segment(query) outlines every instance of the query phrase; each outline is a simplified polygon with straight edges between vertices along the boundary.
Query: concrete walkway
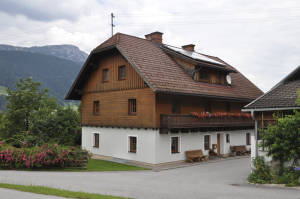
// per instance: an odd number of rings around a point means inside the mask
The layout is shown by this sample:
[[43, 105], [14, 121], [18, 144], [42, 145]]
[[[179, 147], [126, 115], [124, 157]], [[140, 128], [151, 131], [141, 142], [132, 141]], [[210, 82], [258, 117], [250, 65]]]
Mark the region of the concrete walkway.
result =
[[24, 192], [8, 189], [4, 189], [0, 188], [0, 199], [66, 199], [64, 198], [52, 196], [43, 195], [30, 193]]
[[255, 198], [274, 199], [300, 199], [300, 191], [295, 189], [281, 188], [258, 187], [245, 183], [250, 170], [250, 162], [248, 158], [244, 158], [199, 165], [168, 170], [164, 170], [159, 172], [147, 171], [115, 172], [38, 172], [16, 171], [0, 171], [0, 182], [32, 185], [40, 185], [70, 190], [121, 196], [142, 199], [176, 199], [191, 198], [218, 199], [220, 198], [225, 199], [251, 199]]

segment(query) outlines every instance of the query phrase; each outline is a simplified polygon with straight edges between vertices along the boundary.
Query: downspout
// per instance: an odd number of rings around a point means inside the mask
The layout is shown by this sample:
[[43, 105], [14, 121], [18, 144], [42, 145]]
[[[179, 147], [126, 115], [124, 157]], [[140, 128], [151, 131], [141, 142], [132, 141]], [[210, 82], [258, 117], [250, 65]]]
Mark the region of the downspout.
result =
[[258, 157], [258, 139], [257, 141], [258, 135], [258, 123], [256, 119], [255, 118], [254, 114], [254, 110], [251, 110], [251, 116], [252, 118], [255, 122], [255, 134], [254, 132], [255, 140], [255, 158]]

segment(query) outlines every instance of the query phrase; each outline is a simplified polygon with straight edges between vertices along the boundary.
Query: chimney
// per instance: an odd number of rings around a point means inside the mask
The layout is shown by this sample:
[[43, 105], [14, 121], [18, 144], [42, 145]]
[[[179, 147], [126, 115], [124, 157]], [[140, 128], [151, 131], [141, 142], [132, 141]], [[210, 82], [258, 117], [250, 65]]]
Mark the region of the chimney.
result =
[[161, 44], [162, 42], [162, 37], [163, 33], [161, 32], [155, 31], [157, 32], [153, 32], [149, 34], [145, 35], [145, 37], [147, 40], [154, 41]]
[[194, 49], [195, 45], [193, 44], [190, 44], [182, 46], [183, 49], [189, 51], [194, 51]]

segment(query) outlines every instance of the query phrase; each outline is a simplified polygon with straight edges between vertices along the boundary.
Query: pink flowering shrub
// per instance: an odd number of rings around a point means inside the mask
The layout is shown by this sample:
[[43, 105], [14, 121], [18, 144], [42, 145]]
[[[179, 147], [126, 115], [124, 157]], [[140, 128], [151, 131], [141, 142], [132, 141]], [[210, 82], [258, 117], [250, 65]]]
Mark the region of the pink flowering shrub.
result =
[[56, 144], [52, 145], [48, 145], [46, 144], [41, 147], [25, 148], [16, 148], [9, 146], [5, 145], [0, 141], [0, 168], [9, 168], [13, 169], [28, 168], [32, 169], [47, 168], [55, 168], [78, 167], [85, 167], [87, 160], [87, 152], [80, 149], [76, 149], [75, 147], [63, 147]]

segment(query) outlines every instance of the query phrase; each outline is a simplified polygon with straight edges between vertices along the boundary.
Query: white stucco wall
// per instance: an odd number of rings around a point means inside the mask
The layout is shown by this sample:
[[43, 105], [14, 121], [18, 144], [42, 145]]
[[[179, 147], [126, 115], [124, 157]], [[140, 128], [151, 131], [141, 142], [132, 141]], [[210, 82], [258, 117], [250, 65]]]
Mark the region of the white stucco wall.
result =
[[[133, 129], [115, 128], [110, 128], [88, 127], [82, 127], [82, 147], [92, 153], [97, 154], [119, 158], [137, 161], [155, 164], [155, 136], [158, 130]], [[128, 136], [137, 136], [137, 153], [132, 153], [128, 152]], [[99, 133], [99, 148], [94, 148], [93, 145], [94, 137], [93, 133]]]
[[[217, 134], [220, 133], [221, 154], [226, 154], [230, 152], [230, 145], [246, 145], [246, 133], [250, 133], [253, 134], [253, 130], [245, 130], [209, 132], [178, 133], [160, 134], [158, 130], [132, 129], [114, 128], [84, 127], [82, 129], [82, 147], [92, 153], [119, 158], [155, 164], [177, 161], [184, 160], [186, 159], [185, 155], [185, 151], [190, 150], [202, 149], [203, 153], [207, 155], [209, 150], [204, 150], [204, 135], [210, 135], [210, 148], [212, 148], [212, 144], [217, 144]], [[128, 136], [137, 136], [137, 153], [128, 153]], [[179, 147], [180, 153], [171, 154], [171, 137], [178, 136], [179, 138]], [[99, 133], [100, 140], [99, 149], [93, 147], [94, 141], [94, 133]], [[230, 133], [230, 143], [226, 143], [226, 134]]]

